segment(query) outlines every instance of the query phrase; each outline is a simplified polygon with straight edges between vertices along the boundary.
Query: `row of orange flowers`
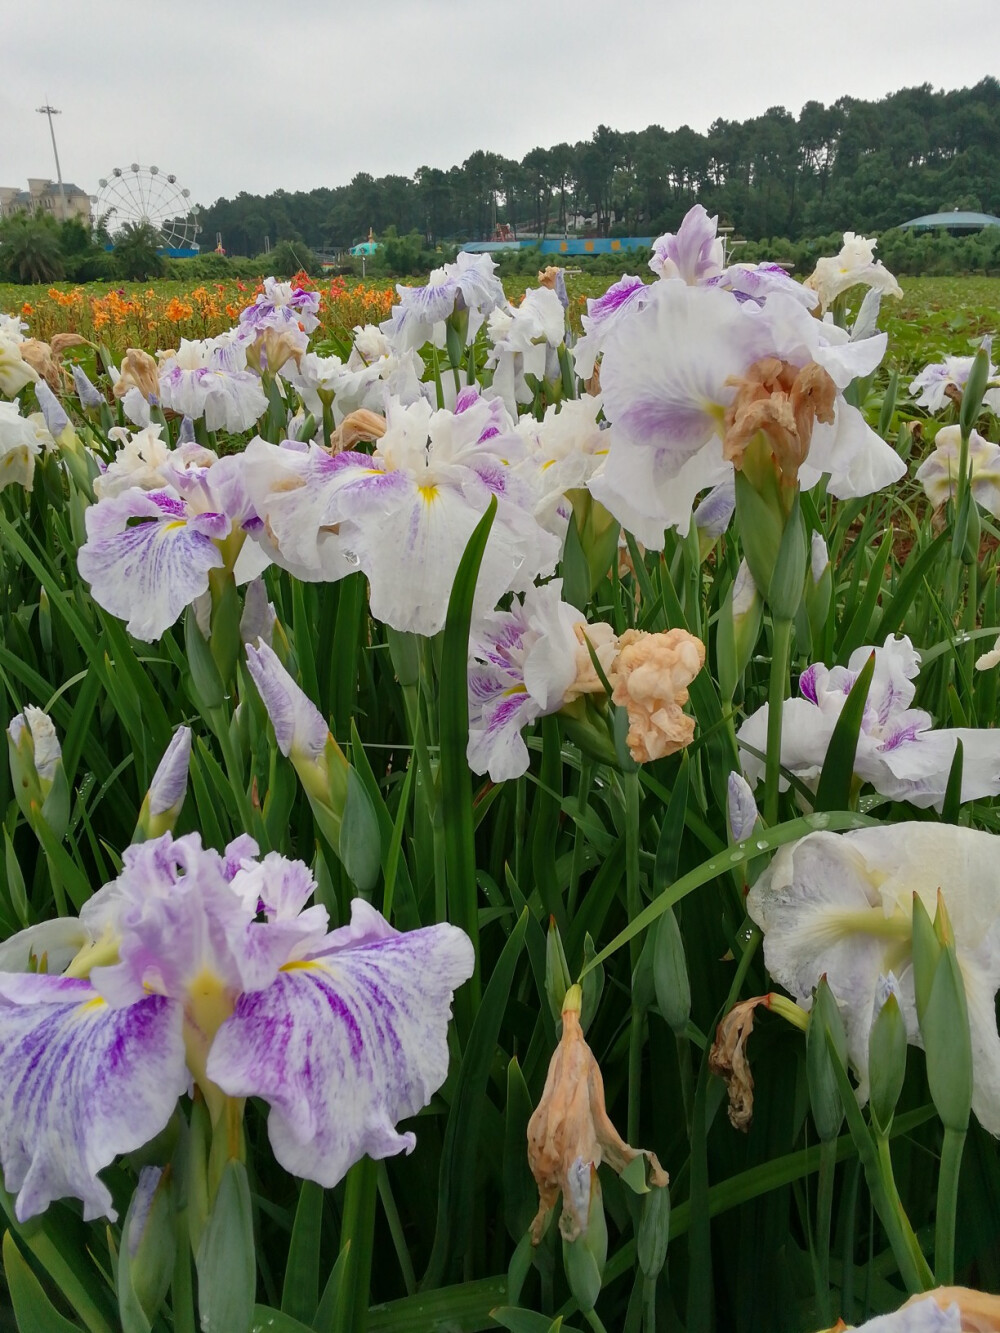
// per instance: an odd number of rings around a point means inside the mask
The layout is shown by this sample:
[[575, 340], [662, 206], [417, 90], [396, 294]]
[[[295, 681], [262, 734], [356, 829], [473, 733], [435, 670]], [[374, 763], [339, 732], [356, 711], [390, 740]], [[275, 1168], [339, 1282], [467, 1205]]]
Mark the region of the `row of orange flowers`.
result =
[[[29, 321], [32, 336], [48, 341], [57, 333], [76, 332], [92, 340], [107, 343], [114, 353], [133, 345], [149, 350], [176, 345], [180, 337], [203, 338], [215, 336], [233, 325], [242, 309], [263, 289], [262, 283], [234, 280], [197, 286], [187, 291], [168, 293], [153, 287], [138, 290], [114, 289], [97, 291], [80, 286], [65, 291], [52, 286], [45, 295], [22, 303], [21, 316]], [[342, 336], [358, 324], [376, 323], [386, 318], [396, 297], [393, 288], [362, 283], [349, 285], [341, 278], [316, 282], [299, 273], [293, 280], [296, 286], [319, 292], [321, 329], [317, 338]]]

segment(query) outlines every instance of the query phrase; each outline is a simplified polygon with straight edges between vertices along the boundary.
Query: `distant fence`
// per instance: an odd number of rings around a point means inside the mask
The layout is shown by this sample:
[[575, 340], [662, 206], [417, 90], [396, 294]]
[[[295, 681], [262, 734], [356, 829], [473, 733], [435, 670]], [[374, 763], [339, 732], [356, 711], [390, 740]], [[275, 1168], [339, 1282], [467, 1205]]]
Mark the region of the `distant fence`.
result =
[[485, 253], [506, 251], [537, 250], [541, 253], [576, 256], [620, 253], [630, 250], [649, 250], [652, 245], [652, 237], [594, 238], [549, 238], [540, 239], [533, 238], [520, 240], [467, 242], [461, 245], [460, 250], [473, 253]]

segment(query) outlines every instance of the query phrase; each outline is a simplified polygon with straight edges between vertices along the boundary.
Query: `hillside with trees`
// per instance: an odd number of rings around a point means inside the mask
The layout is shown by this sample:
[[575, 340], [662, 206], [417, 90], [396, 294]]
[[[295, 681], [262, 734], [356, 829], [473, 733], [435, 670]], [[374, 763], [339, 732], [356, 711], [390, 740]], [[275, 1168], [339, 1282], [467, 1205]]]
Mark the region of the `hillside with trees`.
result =
[[829, 106], [810, 100], [796, 117], [780, 106], [746, 121], [715, 120], [706, 132], [653, 125], [639, 132], [619, 132], [601, 124], [588, 140], [534, 148], [518, 162], [481, 149], [450, 169], [421, 164], [411, 176], [357, 174], [349, 184], [303, 192], [277, 191], [264, 197], [243, 193], [202, 209], [203, 242], [220, 233], [230, 254], [257, 255], [267, 241], [296, 240], [322, 252], [343, 249], [373, 232], [420, 233], [431, 247], [446, 240], [487, 238], [503, 223], [516, 235], [562, 234], [577, 218], [594, 235], [653, 235], [674, 228], [694, 201], [700, 201], [749, 241], [781, 236], [790, 240], [848, 229], [877, 233], [919, 214], [961, 208], [1000, 214], [1000, 81], [988, 77], [971, 88], [943, 92], [926, 85], [903, 89], [875, 102], [844, 97]]

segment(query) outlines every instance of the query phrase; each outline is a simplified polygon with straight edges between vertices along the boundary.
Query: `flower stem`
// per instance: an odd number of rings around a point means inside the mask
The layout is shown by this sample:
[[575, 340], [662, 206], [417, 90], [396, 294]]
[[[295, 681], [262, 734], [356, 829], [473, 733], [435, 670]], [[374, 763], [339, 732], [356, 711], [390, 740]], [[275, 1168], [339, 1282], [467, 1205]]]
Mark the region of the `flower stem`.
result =
[[892, 1165], [888, 1136], [877, 1135], [877, 1157], [879, 1174], [891, 1216], [882, 1215], [882, 1220], [887, 1232], [904, 1280], [912, 1294], [920, 1290], [930, 1290], [935, 1282], [901, 1201], [896, 1184]]
[[966, 1131], [945, 1127], [938, 1184], [934, 1257], [936, 1282], [943, 1286], [952, 1285], [954, 1278], [954, 1252], [956, 1215], [960, 1170], [966, 1135]]
[[765, 781], [764, 817], [769, 827], [777, 823], [778, 814], [782, 718], [782, 712], [788, 684], [788, 672], [793, 624], [791, 620], [774, 619], [772, 627], [772, 653], [769, 686]]
[[346, 1178], [341, 1246], [351, 1245], [338, 1294], [336, 1328], [351, 1329], [353, 1333], [363, 1333], [367, 1325], [373, 1246], [377, 1181], [376, 1163], [366, 1155], [351, 1167]]
[[246, 832], [254, 834], [262, 844], [266, 846], [266, 839], [262, 837], [262, 823], [254, 820], [254, 815], [244, 783], [242, 768], [233, 745], [230, 727], [230, 714], [226, 708], [209, 709], [209, 718], [222, 752], [226, 770], [236, 803], [240, 819]]
[[833, 1322], [833, 1313], [830, 1308], [830, 1242], [835, 1173], [837, 1157], [837, 1138], [821, 1142], [816, 1211], [816, 1259], [817, 1303], [824, 1326]]

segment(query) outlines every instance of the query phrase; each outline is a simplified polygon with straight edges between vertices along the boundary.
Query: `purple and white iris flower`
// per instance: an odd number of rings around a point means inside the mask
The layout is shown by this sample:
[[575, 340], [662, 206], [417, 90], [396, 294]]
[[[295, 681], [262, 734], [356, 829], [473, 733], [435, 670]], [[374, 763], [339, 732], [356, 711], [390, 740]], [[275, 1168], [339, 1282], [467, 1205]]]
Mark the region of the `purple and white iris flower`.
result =
[[557, 350], [565, 337], [565, 313], [556, 292], [548, 287], [528, 289], [519, 307], [496, 308], [488, 320], [488, 333], [492, 345], [485, 367], [493, 372], [491, 394], [501, 397], [512, 415], [516, 417], [519, 404], [531, 403], [534, 394], [525, 377], [530, 374], [537, 380], [560, 378]]
[[[874, 674], [864, 710], [854, 764], [855, 777], [891, 800], [905, 800], [918, 807], [941, 809], [958, 739], [963, 745], [962, 801], [1000, 794], [1000, 731], [962, 727], [935, 729], [930, 713], [912, 707], [920, 659], [907, 636], [889, 637], [881, 648], [861, 647], [852, 654], [846, 667], [814, 664], [801, 673], [798, 696], [783, 703], [780, 766], [811, 785], [819, 778], [834, 729], [850, 691], [872, 652], [875, 656]], [[768, 709], [766, 704], [747, 719], [737, 733], [744, 770], [755, 784], [763, 775], [763, 761], [742, 746], [746, 744], [761, 752], [766, 749]]]
[[[295, 287], [289, 282], [279, 282], [273, 277], [264, 278], [263, 291], [257, 294], [254, 302], [242, 310], [239, 316], [239, 329], [242, 339], [251, 341], [268, 330], [308, 335], [319, 326], [318, 314], [320, 303], [320, 294]], [[301, 345], [306, 346], [307, 338]]]
[[678, 279], [689, 285], [702, 284], [721, 275], [724, 267], [724, 245], [722, 239], [717, 237], [717, 217], [710, 217], [702, 205], [698, 204], [689, 209], [676, 233], [665, 233], [653, 242], [653, 253], [648, 266], [659, 278]]
[[85, 512], [87, 540], [78, 552], [77, 563], [81, 576], [90, 584], [93, 597], [102, 607], [126, 621], [129, 633], [148, 642], [159, 638], [190, 604], [208, 591], [210, 570], [228, 569], [239, 584], [255, 577], [271, 562], [264, 546], [245, 539], [263, 527], [246, 495], [243, 456], [221, 458], [193, 443], [167, 452], [151, 429], [128, 438], [101, 480], [102, 498]]
[[537, 718], [554, 712], [584, 693], [604, 693], [604, 687], [593, 667], [585, 639], [589, 640], [607, 676], [619, 646], [611, 626], [602, 623], [588, 624], [581, 611], [561, 599], [562, 579], [554, 579], [544, 586], [530, 588], [520, 603], [515, 599], [510, 611], [497, 611], [474, 624], [470, 638], [468, 763], [474, 773], [487, 774], [496, 783], [526, 773], [530, 758], [521, 731]]
[[115, 1215], [110, 1192], [97, 1174], [120, 1154], [144, 1146], [166, 1126], [180, 1097], [197, 1084], [216, 1122], [231, 1098], [260, 1097], [269, 1104], [268, 1134], [277, 1160], [291, 1172], [330, 1187], [365, 1153], [377, 1158], [413, 1149], [416, 1137], [394, 1127], [425, 1106], [448, 1072], [447, 1028], [453, 991], [473, 973], [473, 947], [462, 931], [445, 923], [401, 935], [362, 899], [353, 901], [351, 924], [330, 932], [326, 908], [306, 905], [316, 886], [306, 865], [271, 853], [259, 860], [256, 844], [244, 835], [220, 854], [203, 846], [197, 833], [174, 839], [169, 833], [126, 850], [121, 874], [84, 904], [78, 922], [57, 921], [15, 936], [3, 948], [4, 964], [30, 953], [62, 964], [61, 973], [0, 971], [0, 1161], [21, 1222], [41, 1212], [56, 1198], [80, 1198], [85, 1219]]
[[[961, 431], [958, 425], [940, 428], [935, 437], [933, 451], [929, 453], [916, 472], [916, 479], [921, 482], [928, 498], [935, 507], [939, 508], [956, 495], [960, 463]], [[987, 440], [973, 429], [968, 442], [968, 462], [971, 493], [976, 502], [995, 517], [1000, 519], [1000, 446]]]
[[587, 311], [582, 317], [583, 334], [574, 345], [573, 351], [576, 373], [582, 380], [589, 380], [594, 373], [595, 365], [611, 332], [629, 311], [641, 308], [649, 298], [651, 286], [639, 277], [626, 275], [610, 286], [601, 297], [587, 299]]
[[809, 1008], [813, 990], [825, 974], [846, 1026], [849, 1059], [859, 1077], [861, 1098], [867, 1097], [869, 1035], [880, 992], [891, 973], [910, 1044], [921, 1045], [914, 994], [912, 959], [913, 902], [916, 895], [933, 916], [940, 891], [949, 917], [968, 1007], [973, 1059], [972, 1109], [985, 1129], [1000, 1137], [1000, 1038], [993, 999], [1000, 984], [1000, 883], [996, 871], [1000, 840], [996, 835], [949, 824], [921, 822], [882, 825], [841, 834], [815, 832], [781, 849], [747, 895], [747, 912], [764, 933], [764, 956], [768, 971], [804, 1007]]
[[178, 350], [159, 366], [160, 401], [163, 407], [189, 417], [192, 421], [204, 418], [206, 428], [211, 431], [222, 430], [238, 434], [253, 426], [267, 408], [267, 399], [258, 376], [247, 368], [245, 344], [228, 333], [203, 341], [182, 339]]
[[782, 292], [793, 297], [810, 310], [818, 304], [816, 295], [792, 278], [781, 265], [773, 263], [725, 265], [724, 243], [717, 235], [718, 216], [710, 217], [702, 205], [695, 205], [686, 214], [676, 234], [667, 233], [654, 240], [649, 267], [661, 280], [679, 280], [691, 286], [718, 286], [730, 291], [741, 301], [751, 300], [762, 305], [773, 293]]
[[[933, 415], [942, 410], [950, 399], [949, 389], [960, 394], [964, 390], [975, 360], [974, 356], [956, 356], [948, 355], [939, 362], [927, 365], [910, 383], [908, 391], [918, 405]], [[992, 388], [984, 396], [984, 403], [996, 413], [1000, 415], [1000, 388]], [[995, 385], [999, 384], [997, 367], [991, 361], [989, 367], [989, 382]], [[989, 356], [991, 348], [991, 339], [984, 339], [983, 344]]]
[[559, 540], [539, 527], [530, 510], [531, 495], [512, 478], [501, 445], [513, 430], [502, 406], [466, 389], [459, 398], [460, 411], [433, 410], [424, 398], [408, 406], [389, 400], [386, 431], [371, 455], [349, 451], [332, 456], [319, 447], [274, 446], [255, 439], [246, 450], [247, 484], [256, 511], [265, 523], [261, 539], [277, 563], [302, 579], [331, 582], [360, 567], [369, 577], [371, 614], [394, 628], [429, 635], [442, 628], [458, 564], [474, 528], [495, 494], [497, 512], [483, 559], [475, 600], [480, 612], [492, 608], [505, 592], [526, 590], [537, 575], [551, 573], [559, 554]]
[[507, 306], [501, 282], [495, 275], [496, 264], [487, 254], [477, 255], [460, 252], [455, 263], [449, 263], [431, 272], [428, 283], [420, 287], [396, 286], [399, 299], [389, 317], [379, 326], [397, 352], [415, 351], [428, 342], [444, 348], [446, 338], [444, 322], [453, 315], [468, 314], [467, 341], [472, 342], [490, 312]]
[[832, 422], [815, 421], [808, 456], [798, 473], [802, 487], [811, 487], [829, 472], [828, 491], [839, 498], [865, 496], [901, 477], [906, 469], [901, 460], [845, 399], [842, 391], [858, 376], [870, 374], [881, 361], [887, 341], [883, 333], [852, 344], [846, 331], [814, 319], [799, 301], [780, 291], [770, 295], [763, 307], [716, 288], [666, 280], [652, 285], [647, 302], [616, 324], [607, 341], [600, 374], [605, 414], [611, 423], [610, 452], [603, 469], [590, 482], [591, 492], [646, 546], [661, 550], [667, 526], [686, 533], [698, 493], [732, 477], [733, 464], [724, 457], [725, 414], [736, 398], [739, 384], [755, 364], [772, 358], [795, 371], [815, 362], [833, 385]]

